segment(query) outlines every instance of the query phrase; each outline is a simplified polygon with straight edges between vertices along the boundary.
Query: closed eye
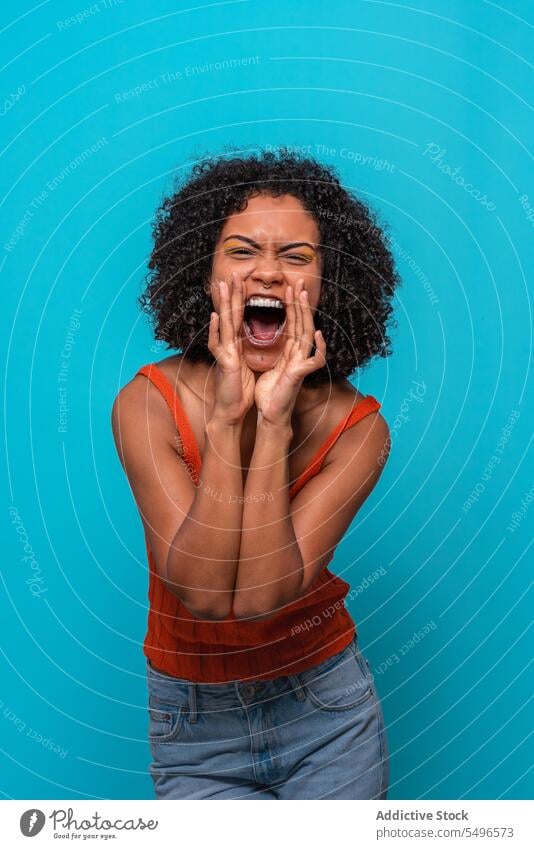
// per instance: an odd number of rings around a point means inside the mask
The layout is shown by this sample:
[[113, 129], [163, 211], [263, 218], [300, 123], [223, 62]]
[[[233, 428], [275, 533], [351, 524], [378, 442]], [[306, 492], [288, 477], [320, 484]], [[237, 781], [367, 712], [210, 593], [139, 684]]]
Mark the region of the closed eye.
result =
[[[301, 254], [285, 254], [282, 258], [294, 263], [303, 263], [312, 261], [313, 257]], [[251, 256], [255, 253], [249, 249], [243, 248], [231, 248], [226, 250], [226, 254], [234, 256], [242, 256], [246, 257]]]

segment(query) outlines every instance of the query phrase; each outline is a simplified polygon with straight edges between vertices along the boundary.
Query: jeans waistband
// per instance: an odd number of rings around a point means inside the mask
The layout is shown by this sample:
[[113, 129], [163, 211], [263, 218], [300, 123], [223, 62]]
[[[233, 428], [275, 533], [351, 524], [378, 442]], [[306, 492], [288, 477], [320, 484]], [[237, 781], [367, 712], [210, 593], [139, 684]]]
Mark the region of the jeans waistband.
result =
[[190, 720], [194, 722], [200, 709], [213, 710], [259, 704], [286, 694], [291, 694], [301, 702], [305, 697], [304, 682], [332, 666], [344, 656], [353, 651], [357, 640], [356, 635], [347, 647], [324, 661], [301, 672], [267, 680], [251, 680], [212, 684], [198, 683], [170, 676], [155, 669], [147, 658], [146, 665], [148, 689], [151, 698], [170, 705], [187, 706]]

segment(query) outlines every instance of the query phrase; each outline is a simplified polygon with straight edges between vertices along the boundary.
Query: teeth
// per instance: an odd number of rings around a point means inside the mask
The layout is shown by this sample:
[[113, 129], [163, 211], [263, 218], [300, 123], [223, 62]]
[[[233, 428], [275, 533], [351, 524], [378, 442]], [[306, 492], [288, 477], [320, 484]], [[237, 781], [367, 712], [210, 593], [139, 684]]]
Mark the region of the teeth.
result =
[[280, 300], [256, 296], [249, 298], [246, 302], [246, 306], [267, 307], [272, 307], [277, 308], [284, 309], [284, 305]]

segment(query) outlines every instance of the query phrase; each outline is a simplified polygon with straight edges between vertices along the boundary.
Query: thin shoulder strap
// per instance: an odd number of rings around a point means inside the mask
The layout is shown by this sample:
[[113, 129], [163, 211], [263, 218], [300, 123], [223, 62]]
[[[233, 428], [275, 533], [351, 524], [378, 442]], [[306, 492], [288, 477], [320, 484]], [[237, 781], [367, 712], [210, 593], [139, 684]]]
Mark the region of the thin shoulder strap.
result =
[[147, 377], [163, 396], [169, 408], [175, 422], [183, 447], [184, 459], [190, 468], [198, 475], [201, 468], [201, 457], [195, 437], [187, 416], [178, 396], [167, 377], [155, 363], [151, 363], [140, 368], [137, 373]]
[[301, 474], [294, 483], [290, 489], [290, 499], [296, 495], [308, 480], [320, 471], [327, 453], [332, 447], [343, 432], [353, 426], [367, 415], [379, 409], [381, 405], [373, 396], [367, 395], [356, 404], [336, 427], [316, 453], [309, 465]]

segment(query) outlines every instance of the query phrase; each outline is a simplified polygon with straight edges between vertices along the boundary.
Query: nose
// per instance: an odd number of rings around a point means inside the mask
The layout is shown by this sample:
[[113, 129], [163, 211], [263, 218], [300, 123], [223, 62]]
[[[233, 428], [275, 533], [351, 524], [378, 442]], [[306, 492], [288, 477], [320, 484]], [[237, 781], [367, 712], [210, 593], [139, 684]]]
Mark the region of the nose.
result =
[[254, 283], [255, 288], [260, 287], [269, 291], [273, 285], [276, 290], [279, 290], [280, 284], [284, 282], [282, 276], [274, 272], [262, 272], [260, 273], [251, 275], [252, 280]]
[[250, 276], [255, 283], [263, 285], [267, 288], [276, 283], [282, 283], [284, 279], [279, 262], [274, 258], [265, 257], [259, 258]]

